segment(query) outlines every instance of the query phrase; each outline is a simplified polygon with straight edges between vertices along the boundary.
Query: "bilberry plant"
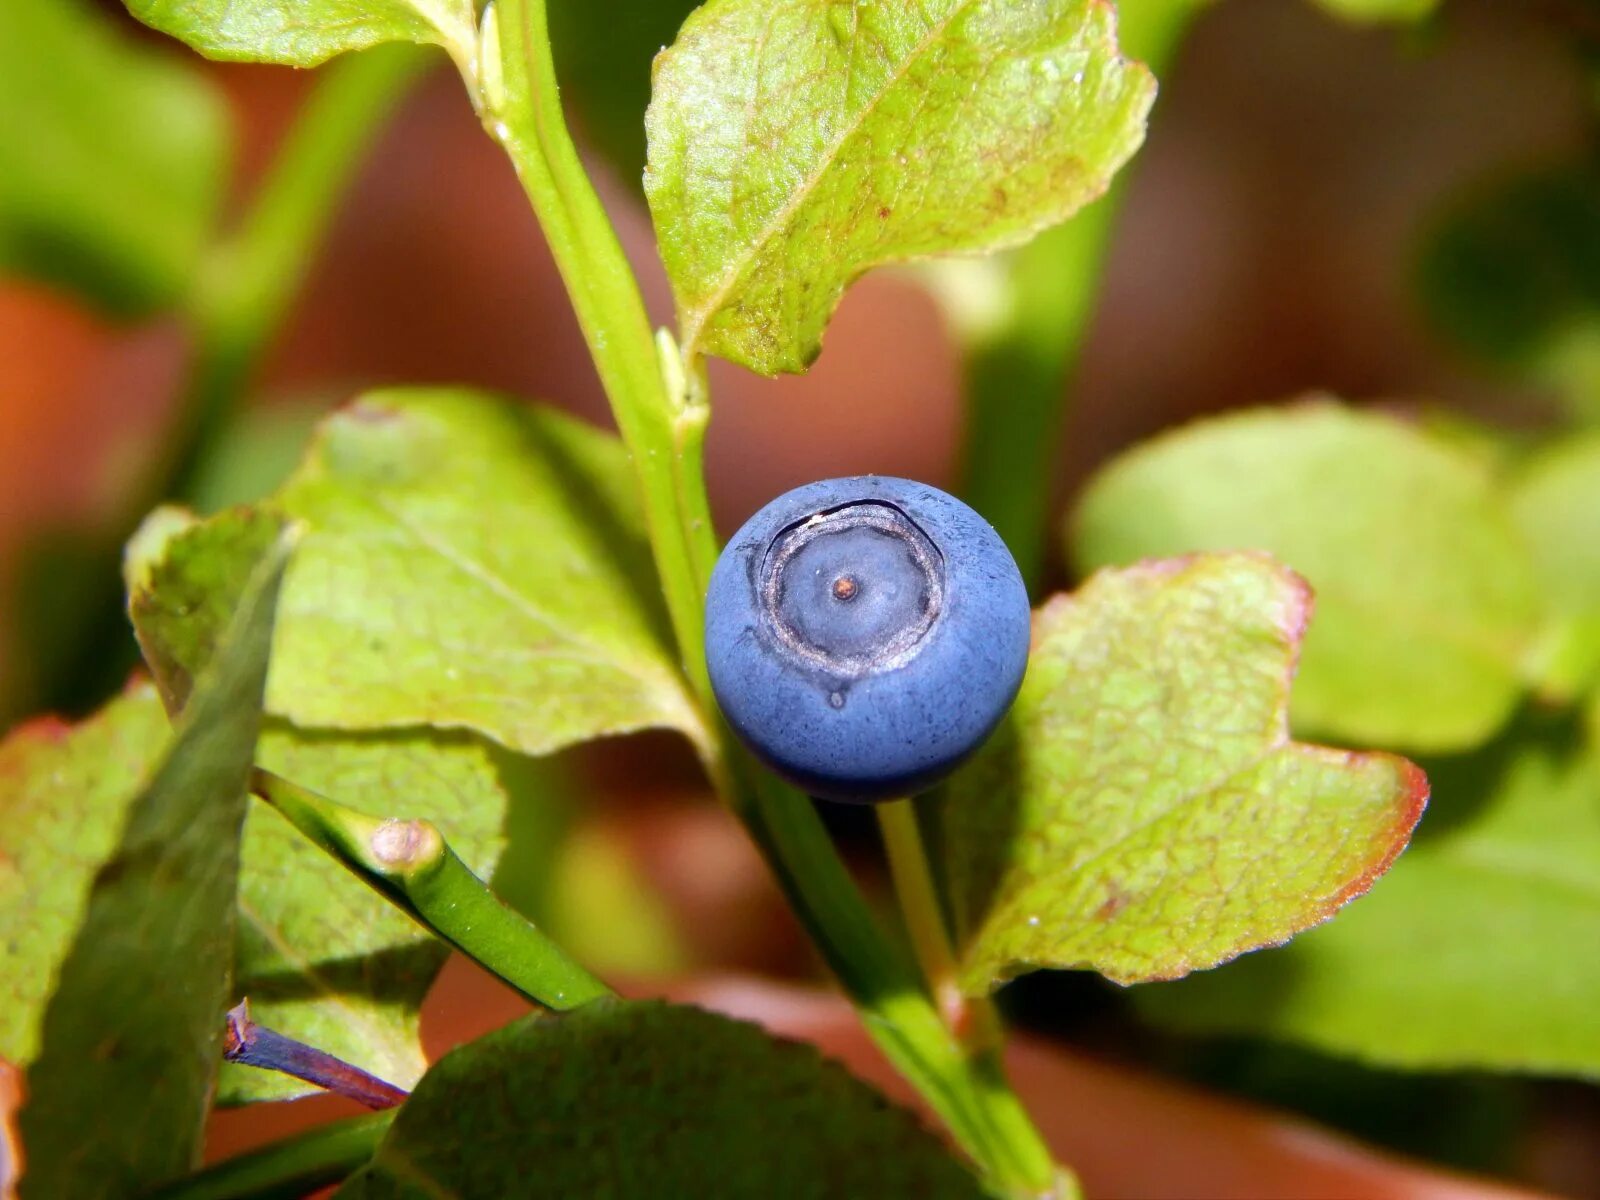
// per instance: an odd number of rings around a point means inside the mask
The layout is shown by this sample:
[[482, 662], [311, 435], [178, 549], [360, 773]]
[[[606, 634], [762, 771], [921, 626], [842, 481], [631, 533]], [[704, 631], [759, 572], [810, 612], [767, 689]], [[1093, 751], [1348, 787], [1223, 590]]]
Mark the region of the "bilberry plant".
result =
[[[1360, 972], [1385, 930], [1424, 929], [1407, 897], [1456, 894], [1491, 956], [1503, 951], [1478, 903], [1544, 904], [1480, 878], [1486, 862], [1535, 862], [1525, 805], [1548, 802], [1584, 831], [1588, 758], [1520, 756], [1458, 838], [1407, 856], [1408, 879], [1293, 947], [1208, 971], [1327, 920], [1396, 863], [1429, 797], [1422, 770], [1394, 754], [1313, 746], [1290, 733], [1439, 754], [1480, 750], [1530, 694], [1553, 706], [1589, 704], [1600, 656], [1591, 574], [1550, 531], [1587, 514], [1594, 446], [1564, 446], [1509, 480], [1456, 439], [1329, 404], [1202, 425], [1118, 460], [1093, 480], [1066, 533], [1080, 589], [1043, 596], [1050, 448], [1124, 168], [1139, 147], [1162, 70], [1197, 4], [1092, 0], [743, 0], [623, 5], [664, 23], [646, 97], [589, 69], [613, 33], [611, 6], [568, 4], [554, 14], [580, 44], [569, 92], [542, 0], [126, 0], [132, 15], [213, 58], [328, 67], [300, 125], [237, 224], [219, 227], [222, 109], [204, 81], [61, 0], [12, 0], [0, 10], [0, 98], [68, 126], [105, 82], [88, 140], [139, 122], [76, 169], [82, 204], [45, 202], [76, 168], [0, 149], [0, 265], [78, 287], [107, 312], [181, 312], [196, 346], [173, 447], [131, 497], [142, 518], [123, 556], [126, 602], [145, 669], [87, 720], [24, 724], [0, 746], [0, 1054], [26, 1072], [21, 1197], [244, 1197], [341, 1183], [340, 1195], [1071, 1196], [1077, 1187], [1008, 1083], [996, 989], [1028, 970], [1085, 968], [1127, 985], [1208, 973], [1139, 1003], [1170, 1024], [1270, 1030], [1392, 1062], [1595, 1071], [1600, 1047], [1546, 1037], [1514, 997], [1451, 970]], [[521, 183], [569, 294], [616, 424], [615, 435], [547, 408], [462, 387], [392, 388], [355, 397], [322, 420], [294, 471], [265, 497], [202, 515], [197, 480], [301, 276], [357, 148], [419, 70], [418, 47], [442, 48]], [[939, 1136], [815, 1052], [688, 1006], [620, 999], [542, 913], [496, 895], [506, 816], [555, 751], [648, 727], [681, 735], [730, 818], [742, 823], [864, 1027], [939, 1124]], [[714, 355], [767, 375], [809, 367], [845, 287], [870, 268], [955, 255], [917, 271], [949, 311], [969, 393], [958, 498], [923, 483], [872, 475], [816, 482], [780, 495], [719, 545], [701, 469]], [[309, 1081], [397, 1107], [195, 1173], [208, 1106], [304, 1094]], [[428, 1063], [419, 1038], [419, 1004], [452, 948], [522, 993], [540, 1013]], [[635, 168], [674, 295], [673, 325], [657, 329], [567, 124], [564, 93], [598, 144]], [[835, 847], [816, 801], [873, 801], [895, 899], [885, 920]], [[1384, 997], [1400, 986], [1469, 990], [1474, 1013], [1521, 1012], [1502, 1038], [1397, 1020]], [[1338, 968], [1297, 1005], [1273, 964], [1325, 954]], [[78, 93], [18, 64], [20, 47], [49, 47]], [[1412, 14], [1426, 3], [1330, 5]], [[1561, 851], [1600, 862], [1581, 831]]]

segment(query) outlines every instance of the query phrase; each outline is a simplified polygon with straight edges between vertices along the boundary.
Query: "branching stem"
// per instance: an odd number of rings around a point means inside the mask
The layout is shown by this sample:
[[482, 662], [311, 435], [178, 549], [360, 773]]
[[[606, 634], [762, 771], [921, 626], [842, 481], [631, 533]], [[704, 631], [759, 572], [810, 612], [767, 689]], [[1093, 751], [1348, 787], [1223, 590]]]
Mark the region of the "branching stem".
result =
[[259, 767], [252, 774], [252, 790], [286, 817], [296, 828], [392, 903], [540, 1005], [562, 1011], [614, 993], [573, 959], [545, 933], [501, 902], [446, 844], [436, 827], [426, 821], [381, 820], [344, 807]]

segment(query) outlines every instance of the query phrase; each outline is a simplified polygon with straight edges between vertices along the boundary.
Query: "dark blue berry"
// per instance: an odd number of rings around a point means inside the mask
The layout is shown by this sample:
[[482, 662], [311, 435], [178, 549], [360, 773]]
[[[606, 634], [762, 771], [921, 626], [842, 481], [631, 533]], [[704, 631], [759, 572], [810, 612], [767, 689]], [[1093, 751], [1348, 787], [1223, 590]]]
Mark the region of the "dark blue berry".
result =
[[784, 493], [753, 516], [725, 547], [711, 578], [706, 614], [707, 660], [714, 693], [729, 723], [756, 755], [779, 774], [816, 797], [872, 802], [913, 793], [939, 781], [983, 742], [1009, 708], [1023, 677], [1029, 648], [1030, 612], [1026, 590], [1015, 563], [995, 531], [971, 508], [935, 487], [897, 478], [865, 476], [821, 481]]

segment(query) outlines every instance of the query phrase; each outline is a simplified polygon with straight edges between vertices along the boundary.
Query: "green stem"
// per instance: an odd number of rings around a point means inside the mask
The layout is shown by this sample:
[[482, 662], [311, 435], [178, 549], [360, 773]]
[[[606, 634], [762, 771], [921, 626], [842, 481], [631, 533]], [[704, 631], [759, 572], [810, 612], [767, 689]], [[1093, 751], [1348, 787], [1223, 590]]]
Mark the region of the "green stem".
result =
[[867, 1032], [896, 1069], [912, 1083], [986, 1175], [986, 1182], [999, 1194], [1016, 1197], [1059, 1195], [1060, 1176], [1047, 1147], [1001, 1077], [974, 1061], [942, 1019], [903, 945], [886, 939], [817, 816], [813, 802], [762, 773], [739, 789], [734, 801], [790, 903], [860, 1015]]
[[987, 1000], [969, 1003], [959, 988], [957, 959], [947, 930], [942, 907], [921, 834], [914, 800], [908, 797], [877, 804], [876, 814], [900, 911], [925, 981], [947, 1024], [967, 1045], [998, 1044], [999, 1028]]
[[[702, 447], [709, 410], [703, 360], [694, 355], [686, 363], [669, 338], [652, 339], [636, 281], [572, 143], [562, 115], [550, 53], [543, 0], [497, 0], [484, 16], [481, 110], [487, 127], [511, 156], [572, 299], [641, 485], [650, 539], [686, 673], [707, 712], [716, 712], [704, 661], [703, 596], [718, 549], [704, 489]], [[1018, 1104], [996, 1099], [993, 1078], [978, 1071], [941, 1020], [904, 948], [884, 936], [833, 846], [810, 800], [782, 786], [730, 745], [725, 729], [705, 760], [718, 791], [749, 829], [795, 910], [886, 1056], [915, 1084], [997, 1189], [1009, 1195], [1043, 1195], [1056, 1191], [1057, 1174], [1048, 1152]]]
[[898, 903], [924, 979], [945, 1024], [969, 1055], [968, 1067], [987, 1117], [1001, 1132], [1005, 1144], [1027, 1147], [1032, 1155], [1030, 1170], [1040, 1176], [1055, 1169], [1054, 1194], [1062, 1200], [1078, 1194], [1076, 1181], [1067, 1170], [1055, 1167], [1027, 1112], [1009, 1086], [1004, 1069], [1004, 1025], [992, 1001], [986, 996], [969, 998], [960, 990], [958, 963], [920, 828], [915, 799], [907, 797], [878, 804], [876, 811]]
[[216, 1164], [153, 1193], [148, 1200], [296, 1200], [320, 1188], [338, 1182], [369, 1162], [397, 1113], [393, 1109], [323, 1125]]
[[[1112, 232], [1127, 189], [1127, 168], [1107, 195], [1062, 226], [1045, 232], [1026, 246], [974, 268], [988, 278], [987, 293], [999, 292], [998, 310], [970, 323], [955, 320], [957, 338], [962, 341], [966, 428], [960, 474], [962, 495], [998, 529], [1033, 592], [1040, 585], [1050, 531], [1051, 489], [1072, 378], [1093, 314]], [[1201, 0], [1146, 0], [1121, 7], [1119, 40], [1124, 52], [1145, 62], [1157, 75], [1163, 74]]]
[[708, 693], [703, 649], [702, 592], [691, 547], [696, 536], [712, 537], [709, 527], [695, 532], [678, 487], [681, 398], [668, 393], [637, 281], [567, 130], [558, 96], [543, 0], [499, 0], [484, 13], [481, 109], [486, 127], [507, 151], [535, 211], [586, 338], [623, 441], [633, 455], [655, 561], [686, 674], [702, 696]]
[[614, 993], [574, 960], [545, 933], [501, 902], [446, 844], [437, 828], [426, 820], [381, 820], [337, 804], [283, 778], [258, 768], [252, 774], [252, 790], [286, 817], [300, 831], [400, 909], [539, 1004], [555, 1010], [569, 1009]]
[[978, 269], [1000, 273], [1008, 296], [1003, 321], [965, 337], [962, 367], [967, 422], [959, 471], [961, 494], [996, 527], [1033, 593], [1042, 577], [1049, 531], [1050, 493], [1065, 414], [1065, 394], [1094, 306], [1092, 302], [1121, 190], [1120, 183], [1111, 193], [1064, 225], [1040, 234], [1032, 243]]

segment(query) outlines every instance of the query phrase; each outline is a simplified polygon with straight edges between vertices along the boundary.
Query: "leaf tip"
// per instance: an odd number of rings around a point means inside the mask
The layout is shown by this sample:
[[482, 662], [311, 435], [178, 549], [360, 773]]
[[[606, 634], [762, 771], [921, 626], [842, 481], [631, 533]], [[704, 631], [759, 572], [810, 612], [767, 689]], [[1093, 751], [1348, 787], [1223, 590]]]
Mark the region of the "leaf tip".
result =
[[48, 713], [35, 716], [20, 723], [8, 734], [7, 741], [30, 742], [40, 742], [48, 744], [58, 744], [65, 741], [72, 731], [72, 725], [58, 714]]
[[1279, 609], [1278, 626], [1292, 650], [1291, 673], [1298, 668], [1299, 654], [1315, 611], [1315, 589], [1305, 577], [1269, 554], [1261, 553], [1259, 557], [1277, 569], [1285, 585], [1285, 595]]
[[1380, 762], [1389, 764], [1397, 771], [1395, 815], [1387, 843], [1382, 853], [1362, 872], [1350, 880], [1329, 902], [1326, 915], [1330, 916], [1349, 902], [1366, 894], [1391, 867], [1407, 846], [1431, 799], [1431, 785], [1423, 769], [1408, 759], [1381, 752], [1350, 751], [1347, 758], [1353, 765]]

